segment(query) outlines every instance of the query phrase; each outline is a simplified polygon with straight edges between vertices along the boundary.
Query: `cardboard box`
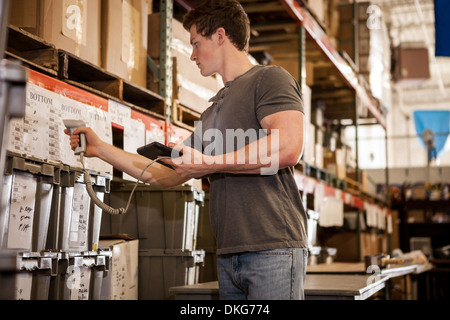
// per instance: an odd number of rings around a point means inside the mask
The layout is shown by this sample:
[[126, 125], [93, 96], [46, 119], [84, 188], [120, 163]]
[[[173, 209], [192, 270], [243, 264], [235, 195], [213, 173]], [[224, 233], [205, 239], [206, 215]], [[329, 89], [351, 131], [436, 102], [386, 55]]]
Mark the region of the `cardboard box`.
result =
[[329, 247], [336, 248], [337, 252], [335, 260], [337, 262], [358, 262], [358, 253], [357, 248], [358, 234], [355, 232], [343, 232], [339, 233], [336, 233], [321, 240], [322, 247]]
[[102, 66], [106, 70], [136, 85], [147, 88], [147, 52], [148, 30], [148, 2], [145, 0], [102, 0]]
[[[369, 189], [369, 180], [368, 175], [366, 171], [360, 169], [359, 172], [359, 182], [361, 187], [361, 191], [368, 193]], [[356, 173], [354, 169], [352, 169], [346, 172], [346, 176], [350, 179], [356, 181]]]
[[323, 165], [325, 170], [332, 174], [337, 176], [340, 179], [346, 179], [346, 172], [345, 155], [344, 151], [340, 149], [336, 149], [335, 151], [327, 150], [323, 150]]
[[[148, 16], [148, 52], [151, 58], [155, 59], [159, 59], [160, 55], [160, 13], [153, 13]], [[172, 39], [175, 39], [182, 43], [186, 44], [191, 52], [190, 37], [190, 33], [186, 30], [184, 28], [181, 22], [173, 18], [172, 23]]]
[[316, 154], [315, 145], [316, 145], [315, 140], [315, 126], [310, 123], [306, 123], [305, 126], [305, 145], [302, 159], [307, 163], [310, 164], [315, 164], [315, 152]]
[[395, 61], [394, 68], [394, 80], [397, 82], [402, 82], [409, 83], [419, 81], [423, 81], [430, 78], [429, 55], [428, 49], [425, 47], [398, 47], [394, 49], [394, 57]]
[[323, 168], [323, 148], [321, 143], [316, 143], [315, 146], [315, 161], [314, 165], [320, 168]]
[[306, 85], [312, 87], [314, 84], [314, 63], [306, 61], [308, 62], [305, 63], [306, 73]]
[[110, 261], [109, 270], [107, 275], [103, 280], [101, 298], [104, 300], [138, 300], [138, 259], [139, 241], [131, 236], [125, 235], [113, 235], [111, 236], [101, 236], [99, 243], [99, 249], [110, 249], [112, 252], [112, 257]]
[[51, 43], [57, 48], [67, 51], [97, 66], [101, 66], [100, 40], [101, 0], [16, 0], [11, 2], [11, 6], [10, 23], [40, 37], [46, 41]]
[[[339, 11], [340, 21], [343, 22], [352, 22], [354, 18], [354, 10], [353, 3], [343, 3], [339, 5]], [[367, 2], [358, 2], [357, 4], [358, 20], [360, 21], [364, 21], [368, 19], [369, 17], [368, 9], [371, 4], [368, 0]]]
[[[280, 57], [275, 59], [270, 62], [271, 65], [277, 65], [283, 68], [289, 72], [297, 81], [300, 81], [299, 74], [299, 62], [297, 57], [289, 58], [284, 58]], [[306, 85], [310, 87], [314, 85], [314, 63], [306, 61], [305, 66], [305, 75]]]
[[194, 62], [190, 60], [186, 54], [180, 51], [174, 50], [174, 55], [173, 98], [178, 100], [183, 105], [199, 113], [201, 113], [207, 109], [211, 104], [208, 100], [216, 95], [223, 85], [220, 75], [215, 75], [207, 77], [202, 76], [198, 68]]
[[328, 1], [326, 0], [311, 0], [313, 1], [308, 1], [308, 6], [309, 8], [314, 14], [321, 23], [328, 24], [328, 18], [327, 11]]
[[279, 66], [283, 68], [290, 73], [293, 77], [299, 81], [299, 64], [297, 56], [292, 58], [277, 58], [271, 61], [270, 64]]
[[344, 22], [339, 25], [338, 38], [341, 41], [345, 40], [348, 41], [353, 41], [354, 37], [354, 26], [352, 22]]

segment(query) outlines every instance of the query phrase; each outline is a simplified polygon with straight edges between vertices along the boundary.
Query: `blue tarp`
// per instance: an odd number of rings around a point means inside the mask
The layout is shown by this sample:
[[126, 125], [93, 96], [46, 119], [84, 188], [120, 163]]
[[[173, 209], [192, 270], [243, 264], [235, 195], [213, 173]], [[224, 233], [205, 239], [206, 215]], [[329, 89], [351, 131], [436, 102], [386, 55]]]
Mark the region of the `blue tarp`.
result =
[[435, 56], [450, 56], [450, 32], [449, 34], [450, 26], [450, 0], [434, 0], [435, 16]]
[[437, 156], [442, 152], [445, 145], [448, 137], [450, 133], [450, 111], [432, 111], [434, 110], [420, 111], [421, 110], [413, 112], [415, 126], [418, 136], [422, 146], [427, 150], [427, 147], [423, 139], [423, 134], [424, 130], [428, 129], [434, 132], [434, 142], [435, 152]]

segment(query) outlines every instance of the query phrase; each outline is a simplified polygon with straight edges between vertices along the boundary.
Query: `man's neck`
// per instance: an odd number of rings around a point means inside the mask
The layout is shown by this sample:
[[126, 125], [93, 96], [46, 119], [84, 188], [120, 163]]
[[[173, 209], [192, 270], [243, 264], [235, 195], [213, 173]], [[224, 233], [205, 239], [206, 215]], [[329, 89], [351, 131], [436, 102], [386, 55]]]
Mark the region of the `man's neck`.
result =
[[254, 66], [249, 59], [246, 53], [241, 51], [234, 51], [236, 52], [231, 52], [229, 56], [225, 60], [222, 73], [220, 73], [222, 77], [224, 83], [231, 81], [243, 74], [249, 70]]

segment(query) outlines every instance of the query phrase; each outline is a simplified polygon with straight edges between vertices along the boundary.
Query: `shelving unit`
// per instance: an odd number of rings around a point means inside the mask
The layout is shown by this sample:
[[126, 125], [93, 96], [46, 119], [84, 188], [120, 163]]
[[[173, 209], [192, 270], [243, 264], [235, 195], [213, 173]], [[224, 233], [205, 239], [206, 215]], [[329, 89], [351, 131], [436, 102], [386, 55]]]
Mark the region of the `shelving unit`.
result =
[[[299, 74], [304, 75], [306, 71], [306, 63], [308, 59], [314, 61], [321, 68], [319, 77], [322, 77], [320, 83], [312, 88], [312, 98], [320, 100], [326, 98], [328, 105], [323, 116], [329, 119], [350, 119], [355, 127], [356, 135], [356, 154], [358, 154], [358, 127], [360, 123], [360, 108], [369, 110], [367, 118], [373, 119], [371, 123], [380, 124], [386, 131], [386, 120], [380, 109], [376, 99], [372, 97], [363, 78], [358, 75], [357, 68], [348, 56], [340, 54], [332, 45], [322, 25], [313, 17], [304, 1], [280, 0], [283, 6], [296, 23], [300, 25], [299, 38]], [[355, 181], [347, 178], [342, 182], [345, 187], [343, 194], [351, 194], [354, 201], [344, 201], [346, 210], [357, 211], [356, 234], [354, 239], [357, 253], [356, 261], [361, 261], [363, 249], [362, 233], [360, 224], [362, 216], [366, 209], [365, 204], [370, 203], [385, 208], [389, 207], [388, 200], [363, 193], [360, 186], [358, 160], [356, 155]], [[327, 187], [328, 196], [332, 196], [335, 192]], [[357, 39], [357, 30], [354, 30], [354, 38]], [[357, 9], [354, 4], [355, 18]], [[391, 211], [386, 210], [388, 217]], [[357, 41], [354, 41], [356, 51]], [[299, 79], [303, 84], [305, 79]]]
[[130, 107], [135, 110], [159, 119], [165, 119], [165, 113], [166, 109], [165, 102], [163, 97], [145, 88], [140, 87], [74, 55], [66, 51], [58, 49], [53, 45], [38, 37], [14, 26], [9, 25], [8, 30], [8, 41], [5, 53], [6, 57], [19, 60], [24, 65], [31, 69], [40, 73], [60, 80], [66, 83], [102, 98], [114, 100]]
[[[450, 222], [439, 222], [433, 219], [434, 215], [439, 212], [449, 212], [450, 204], [450, 200], [408, 200], [403, 202], [393, 204], [393, 209], [398, 210], [400, 221], [400, 243], [401, 249], [405, 252], [410, 251], [410, 238], [415, 237], [430, 237], [432, 248], [436, 249], [444, 246], [448, 244], [450, 240]], [[414, 217], [410, 215], [414, 210]]]

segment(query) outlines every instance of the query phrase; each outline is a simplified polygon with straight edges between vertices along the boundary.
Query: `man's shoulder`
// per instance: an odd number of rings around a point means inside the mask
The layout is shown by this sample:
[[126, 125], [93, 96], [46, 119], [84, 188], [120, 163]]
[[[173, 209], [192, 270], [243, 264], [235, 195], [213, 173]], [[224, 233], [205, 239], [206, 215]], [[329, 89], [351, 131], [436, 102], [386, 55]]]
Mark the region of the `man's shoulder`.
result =
[[257, 72], [258, 76], [261, 77], [269, 77], [272, 79], [277, 79], [281, 80], [283, 79], [290, 80], [295, 79], [287, 70], [280, 66], [276, 65], [261, 65], [261, 66]]

